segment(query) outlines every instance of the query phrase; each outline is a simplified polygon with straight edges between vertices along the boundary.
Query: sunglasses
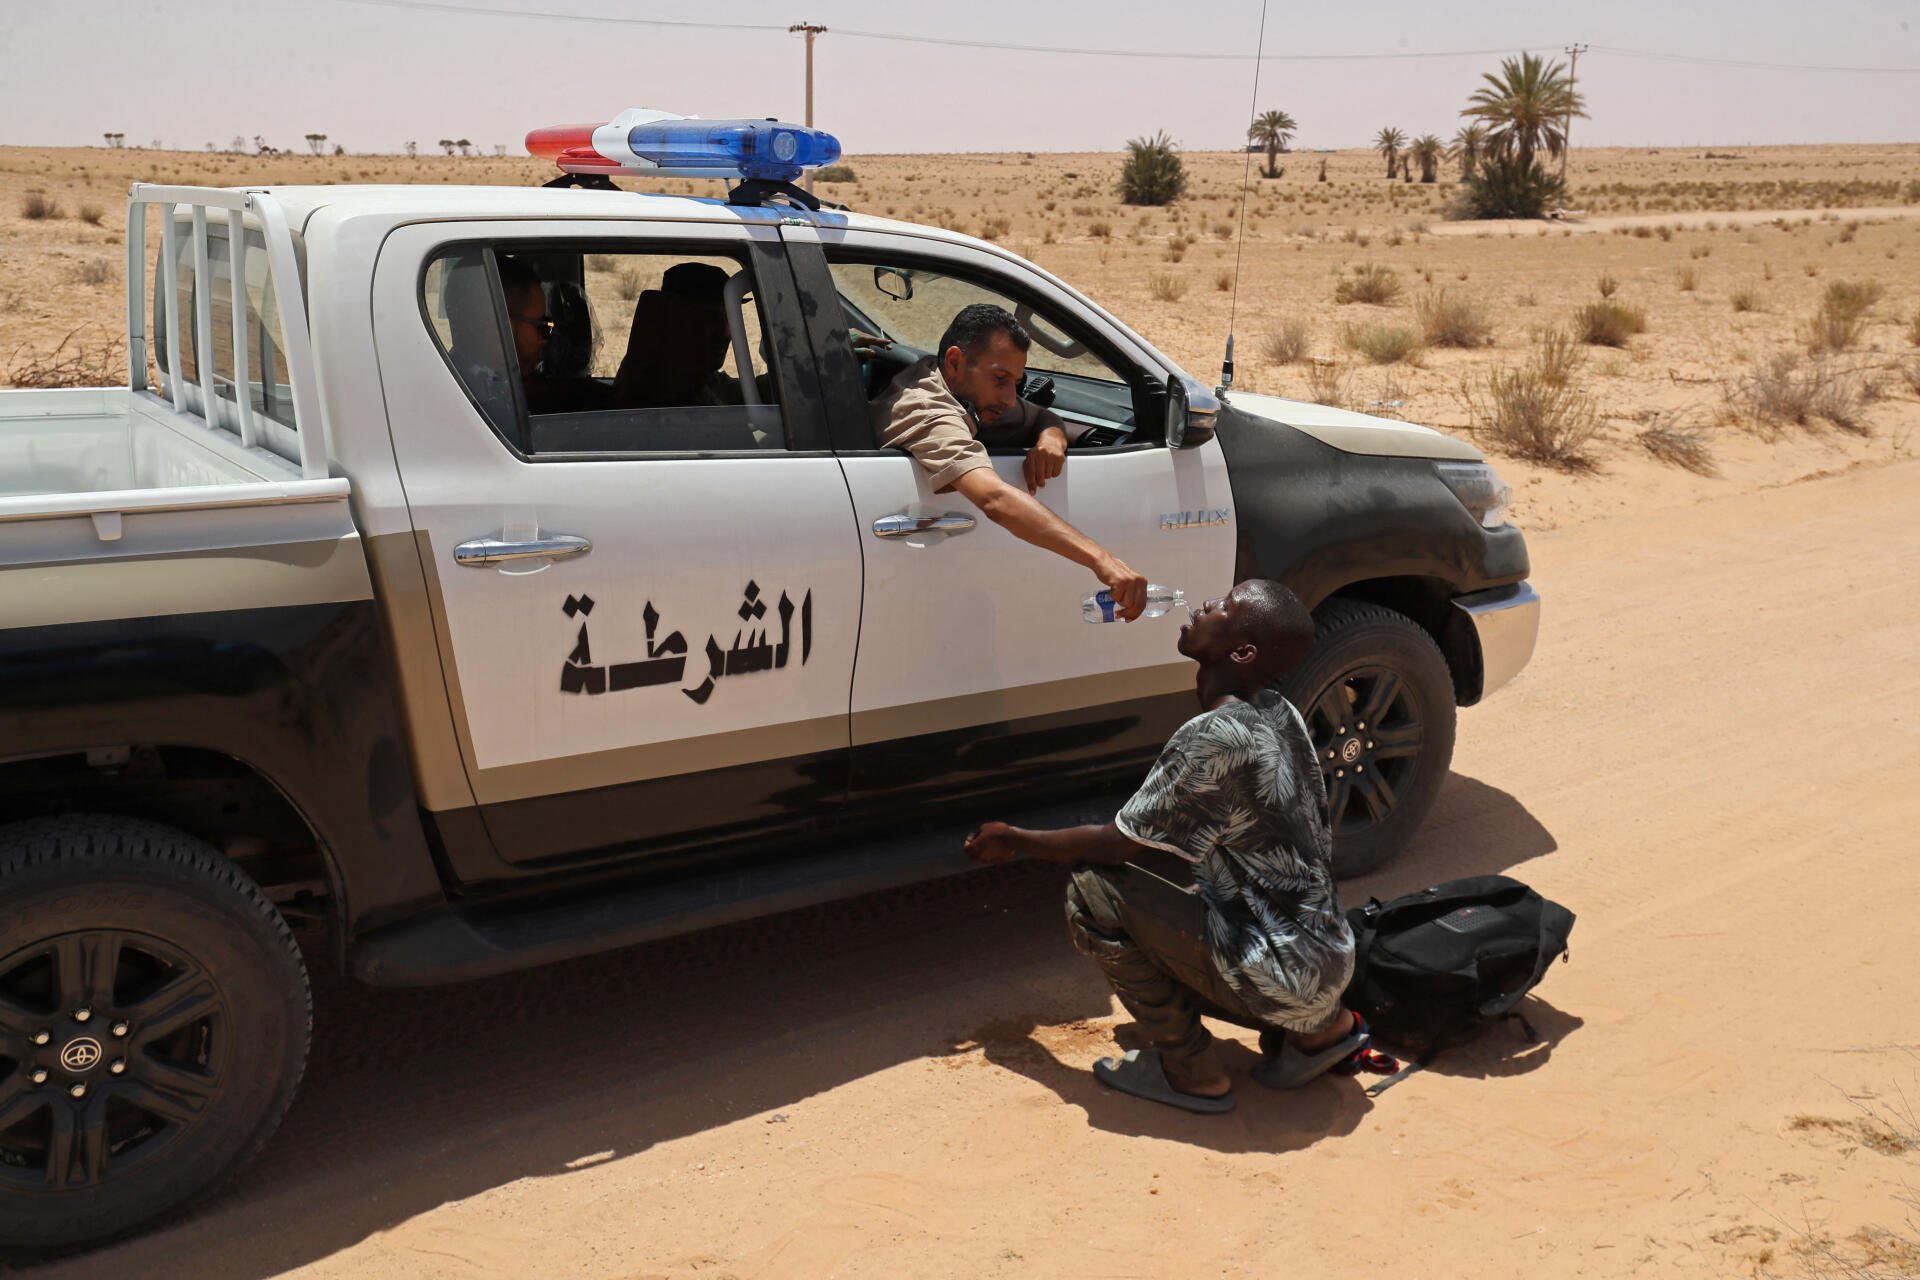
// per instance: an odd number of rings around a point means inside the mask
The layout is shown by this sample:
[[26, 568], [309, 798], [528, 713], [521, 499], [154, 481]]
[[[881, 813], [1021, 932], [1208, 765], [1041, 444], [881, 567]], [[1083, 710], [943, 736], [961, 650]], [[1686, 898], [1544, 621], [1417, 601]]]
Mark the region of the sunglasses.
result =
[[536, 318], [517, 316], [512, 317], [513, 322], [517, 324], [525, 324], [533, 327], [543, 339], [551, 337], [556, 330], [556, 322], [550, 318], [545, 316]]

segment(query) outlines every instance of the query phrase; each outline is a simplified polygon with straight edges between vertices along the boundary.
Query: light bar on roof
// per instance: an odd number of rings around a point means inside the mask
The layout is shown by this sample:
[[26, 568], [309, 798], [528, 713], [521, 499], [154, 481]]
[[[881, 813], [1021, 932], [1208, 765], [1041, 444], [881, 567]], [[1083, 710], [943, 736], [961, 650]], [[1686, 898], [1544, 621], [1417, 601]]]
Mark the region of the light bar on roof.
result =
[[825, 132], [774, 120], [701, 120], [649, 109], [631, 109], [602, 125], [559, 126], [530, 131], [525, 141], [532, 155], [550, 159], [564, 172], [589, 175], [619, 175], [793, 181], [805, 170], [834, 163], [842, 153], [837, 138]]

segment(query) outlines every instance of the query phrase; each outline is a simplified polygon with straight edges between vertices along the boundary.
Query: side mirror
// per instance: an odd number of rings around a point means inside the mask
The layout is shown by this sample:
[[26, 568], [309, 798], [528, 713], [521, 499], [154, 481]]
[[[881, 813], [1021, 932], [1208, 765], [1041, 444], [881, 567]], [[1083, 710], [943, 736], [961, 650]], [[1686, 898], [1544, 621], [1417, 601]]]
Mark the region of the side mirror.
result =
[[1186, 379], [1176, 371], [1168, 376], [1165, 436], [1168, 446], [1177, 449], [1197, 448], [1213, 438], [1220, 402], [1202, 387], [1199, 401], [1195, 402]]
[[877, 265], [873, 271], [875, 287], [884, 295], [894, 300], [901, 301], [911, 300], [914, 294], [912, 273], [908, 270]]

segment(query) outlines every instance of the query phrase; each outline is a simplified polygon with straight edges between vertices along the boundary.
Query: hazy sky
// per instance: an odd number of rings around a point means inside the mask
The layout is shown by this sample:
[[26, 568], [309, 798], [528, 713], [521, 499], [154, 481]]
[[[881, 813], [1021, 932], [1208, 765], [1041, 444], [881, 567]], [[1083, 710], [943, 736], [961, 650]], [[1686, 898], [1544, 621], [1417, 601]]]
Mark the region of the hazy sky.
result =
[[[392, 151], [452, 135], [521, 155], [525, 131], [540, 125], [604, 120], [625, 106], [650, 106], [710, 117], [803, 117], [803, 40], [782, 31], [686, 30], [526, 16], [495, 17], [330, 0], [84, 0], [0, 0], [0, 143], [97, 144], [105, 130], [194, 150], [241, 135], [297, 150], [307, 132], [322, 132], [351, 151]], [[1129, 137], [1164, 128], [1191, 149], [1230, 148], [1243, 133], [1252, 91], [1253, 60], [1148, 59], [1011, 51], [863, 38], [856, 30], [993, 43], [1250, 55], [1261, 16], [1259, 0], [982, 0], [942, 8], [841, 0], [738, 0], [700, 5], [654, 0], [475, 0], [480, 7], [753, 24], [825, 23], [817, 48], [816, 122], [839, 135], [847, 152], [1116, 149]], [[1602, 5], [1411, 2], [1294, 6], [1268, 5], [1267, 54], [1421, 53], [1594, 45], [1577, 69], [1592, 121], [1575, 123], [1575, 143], [1664, 145], [1920, 140], [1920, 3], [1871, 0], [1810, 5], [1801, 0], [1618, 0]], [[1299, 147], [1359, 145], [1384, 125], [1451, 136], [1459, 108], [1498, 54], [1362, 61], [1265, 61], [1258, 106], [1286, 108], [1300, 121]], [[1630, 56], [1615, 51], [1852, 68], [1844, 71], [1717, 66]], [[1908, 74], [1870, 74], [1863, 67], [1911, 68]]]

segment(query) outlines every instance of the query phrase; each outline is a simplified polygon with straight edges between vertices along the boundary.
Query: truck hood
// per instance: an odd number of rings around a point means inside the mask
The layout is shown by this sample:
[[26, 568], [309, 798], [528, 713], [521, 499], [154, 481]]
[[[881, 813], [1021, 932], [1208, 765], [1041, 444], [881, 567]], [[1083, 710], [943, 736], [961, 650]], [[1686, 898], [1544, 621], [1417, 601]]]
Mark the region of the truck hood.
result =
[[1420, 425], [1366, 415], [1324, 405], [1236, 391], [1227, 398], [1232, 407], [1249, 415], [1290, 426], [1332, 447], [1353, 454], [1437, 459], [1482, 460], [1482, 452], [1467, 442]]

